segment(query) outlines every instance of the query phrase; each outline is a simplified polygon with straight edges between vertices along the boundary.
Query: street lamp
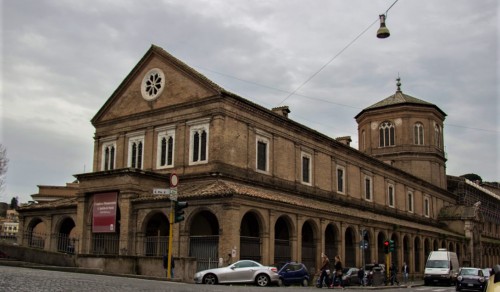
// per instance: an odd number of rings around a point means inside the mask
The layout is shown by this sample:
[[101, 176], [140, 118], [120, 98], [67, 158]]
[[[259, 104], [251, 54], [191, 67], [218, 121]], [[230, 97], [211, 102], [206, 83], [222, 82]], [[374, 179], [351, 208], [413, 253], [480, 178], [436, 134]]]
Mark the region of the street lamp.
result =
[[385, 24], [386, 15], [382, 14], [380, 16], [379, 14], [380, 23], [380, 27], [377, 32], [377, 37], [380, 38], [386, 38], [390, 36], [390, 33], [388, 29]]

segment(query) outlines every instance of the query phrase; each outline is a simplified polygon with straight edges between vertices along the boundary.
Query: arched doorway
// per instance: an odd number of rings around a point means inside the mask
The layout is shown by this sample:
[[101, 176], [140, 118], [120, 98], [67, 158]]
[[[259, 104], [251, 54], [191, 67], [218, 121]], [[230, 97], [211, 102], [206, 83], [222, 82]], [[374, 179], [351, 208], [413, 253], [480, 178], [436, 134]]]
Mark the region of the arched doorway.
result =
[[324, 236], [325, 238], [325, 254], [332, 260], [333, 260], [334, 256], [339, 254], [338, 253], [338, 231], [334, 224], [330, 224], [326, 227]]
[[262, 263], [261, 250], [261, 239], [260, 237], [261, 229], [259, 221], [255, 213], [249, 212], [243, 216], [240, 227], [240, 259], [250, 259]]
[[411, 248], [410, 244], [410, 240], [408, 236], [404, 236], [403, 239], [403, 262], [405, 262], [409, 265], [411, 265], [410, 260]]
[[364, 243], [362, 246], [360, 245], [362, 265], [363, 266], [366, 264], [371, 263], [372, 254], [372, 250], [371, 246], [372, 244], [370, 241], [371, 235], [368, 230], [362, 230], [361, 235], [361, 239], [362, 243]]
[[60, 225], [58, 234], [57, 235], [57, 251], [67, 253], [74, 253], [76, 249], [76, 244], [77, 242], [75, 226], [73, 219], [68, 217], [63, 220]]
[[30, 247], [43, 249], [45, 246], [45, 241], [47, 236], [47, 232], [45, 224], [40, 218], [34, 218], [28, 226], [27, 233], [27, 238], [28, 246]]
[[426, 262], [427, 260], [427, 259], [429, 255], [432, 250], [430, 241], [427, 237], [424, 241], [424, 258]]
[[[190, 223], [190, 245], [189, 256], [197, 259], [197, 271], [218, 267], [219, 251], [218, 253], [219, 243], [219, 224], [217, 218], [211, 211], [203, 210], [193, 216], [193, 218]], [[231, 260], [230, 255], [228, 259], [226, 255], [224, 255], [227, 263]]]
[[[414, 260], [415, 268], [414, 266], [415, 272], [419, 273], [423, 272], [421, 262], [420, 256], [421, 254], [421, 241], [419, 237], [415, 237], [414, 242]], [[411, 264], [409, 263], [408, 263], [409, 265]]]
[[344, 242], [345, 246], [344, 251], [345, 249], [345, 256], [344, 263], [343, 263], [345, 267], [356, 267], [356, 251], [355, 234], [354, 229], [350, 227], [348, 227], [345, 232]]
[[274, 258], [274, 262], [279, 263], [289, 261], [291, 260], [291, 247], [290, 240], [291, 234], [290, 229], [291, 231], [291, 225], [289, 220], [286, 216], [282, 216], [277, 219], [275, 226], [275, 235]]
[[377, 253], [377, 257], [376, 262], [379, 263], [385, 263], [385, 262], [384, 243], [386, 239], [386, 237], [384, 233], [383, 232], [379, 232], [377, 238], [377, 244], [378, 248]]
[[316, 264], [316, 246], [314, 233], [313, 228], [310, 222], [306, 221], [302, 227], [302, 238], [301, 242], [302, 248], [302, 263], [307, 267], [310, 272], [315, 273], [317, 267]]
[[151, 216], [147, 222], [145, 229], [144, 246], [144, 256], [159, 256], [168, 255], [168, 247], [170, 226], [168, 218], [161, 212], [157, 212]]
[[400, 250], [401, 246], [400, 242], [396, 234], [393, 234], [391, 238], [392, 241], [394, 241], [394, 252], [393, 252], [391, 257], [392, 261], [390, 264], [394, 263], [398, 268], [400, 265], [399, 261], [398, 252]]

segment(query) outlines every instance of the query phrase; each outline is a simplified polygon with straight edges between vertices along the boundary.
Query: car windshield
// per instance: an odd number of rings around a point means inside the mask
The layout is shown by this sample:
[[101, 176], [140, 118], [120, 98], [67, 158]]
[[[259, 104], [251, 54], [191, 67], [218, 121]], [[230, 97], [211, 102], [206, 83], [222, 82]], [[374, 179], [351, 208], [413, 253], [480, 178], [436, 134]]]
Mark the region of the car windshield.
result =
[[429, 260], [428, 262], [427, 260], [426, 268], [448, 268], [449, 266], [449, 262], [446, 260]]
[[461, 274], [462, 275], [471, 275], [476, 276], [480, 275], [480, 270], [476, 269], [462, 269]]

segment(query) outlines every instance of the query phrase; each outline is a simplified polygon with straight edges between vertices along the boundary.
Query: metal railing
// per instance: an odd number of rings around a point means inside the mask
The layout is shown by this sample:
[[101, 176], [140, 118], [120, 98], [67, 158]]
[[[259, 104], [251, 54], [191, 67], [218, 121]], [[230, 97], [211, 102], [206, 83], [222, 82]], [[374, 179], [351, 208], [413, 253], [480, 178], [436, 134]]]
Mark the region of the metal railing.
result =
[[144, 242], [143, 255], [146, 256], [160, 256], [167, 255], [168, 253], [168, 248], [169, 236], [148, 236], [144, 237]]

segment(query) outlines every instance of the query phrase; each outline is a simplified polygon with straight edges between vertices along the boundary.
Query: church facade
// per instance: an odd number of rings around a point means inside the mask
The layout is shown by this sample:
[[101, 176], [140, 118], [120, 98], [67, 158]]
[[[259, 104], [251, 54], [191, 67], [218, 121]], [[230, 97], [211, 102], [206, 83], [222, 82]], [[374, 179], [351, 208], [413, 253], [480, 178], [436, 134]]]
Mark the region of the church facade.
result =
[[[319, 266], [322, 251], [330, 257], [340, 255], [345, 267], [360, 267], [363, 263], [386, 262], [383, 241], [392, 240], [395, 245], [391, 260], [400, 266], [406, 261], [415, 277], [422, 277], [427, 254], [441, 247], [456, 252], [462, 265], [488, 266], [500, 261], [500, 221], [498, 208], [500, 197], [494, 192], [484, 192], [473, 184], [467, 184], [468, 189], [478, 190], [480, 199], [490, 204], [460, 201], [463, 189], [446, 187], [451, 177], [446, 175], [443, 128], [446, 115], [439, 107], [403, 93], [398, 82], [396, 93], [357, 114], [359, 150], [350, 146], [348, 137], [334, 139], [289, 119], [290, 109], [285, 106], [270, 110], [225, 90], [159, 47], [153, 45], [91, 120], [95, 129], [93, 171], [75, 175], [78, 184], [71, 184], [74, 196], [20, 208], [20, 245], [87, 256], [160, 257], [167, 253], [170, 228], [169, 214], [173, 204], [169, 195], [156, 195], [153, 190], [169, 188], [170, 175], [175, 172], [180, 180], [177, 188], [177, 200], [188, 202], [183, 221], [174, 224], [172, 252], [177, 259], [194, 258], [198, 270], [244, 259], [253, 259], [267, 265], [288, 261], [301, 261], [314, 273]], [[488, 232], [482, 231], [487, 220]], [[493, 213], [483, 217], [485, 210]]]

